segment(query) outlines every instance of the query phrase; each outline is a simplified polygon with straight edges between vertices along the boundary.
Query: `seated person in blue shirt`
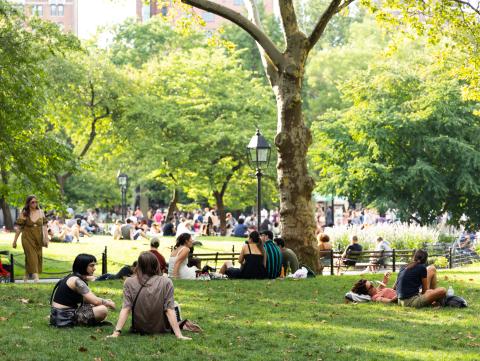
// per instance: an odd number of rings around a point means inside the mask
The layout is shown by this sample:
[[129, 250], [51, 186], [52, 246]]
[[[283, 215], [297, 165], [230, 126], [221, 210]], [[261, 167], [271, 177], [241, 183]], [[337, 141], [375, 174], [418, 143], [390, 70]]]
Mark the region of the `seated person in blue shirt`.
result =
[[273, 233], [269, 230], [260, 232], [260, 236], [263, 243], [264, 247], [267, 257], [266, 266], [268, 278], [274, 279], [280, 276], [281, 272], [282, 265], [283, 259], [281, 251], [279, 247], [274, 243], [273, 238]]
[[248, 227], [244, 224], [245, 220], [242, 218], [241, 217], [238, 221], [238, 222], [233, 231], [232, 235], [235, 237], [246, 237], [248, 229]]

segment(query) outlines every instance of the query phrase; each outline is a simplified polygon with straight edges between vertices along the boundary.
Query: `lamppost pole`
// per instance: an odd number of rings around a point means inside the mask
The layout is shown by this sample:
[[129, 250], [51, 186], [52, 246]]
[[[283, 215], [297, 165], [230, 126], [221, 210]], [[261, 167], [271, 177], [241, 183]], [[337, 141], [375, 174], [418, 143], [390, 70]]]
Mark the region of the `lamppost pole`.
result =
[[117, 180], [119, 187], [120, 185], [122, 196], [122, 221], [124, 221], [125, 223], [126, 217], [126, 194], [128, 186], [128, 177], [126, 174], [122, 173], [119, 171], [117, 176]]
[[261, 181], [262, 173], [260, 168], [256, 168], [257, 186], [257, 230], [260, 231], [261, 219]]
[[121, 192], [122, 190], [122, 221], [125, 222], [126, 218], [126, 185], [122, 185]]
[[261, 189], [262, 167], [267, 167], [269, 162], [270, 156], [271, 147], [266, 140], [260, 133], [258, 128], [255, 135], [251, 139], [247, 147], [248, 151], [248, 158], [250, 166], [256, 171], [257, 183], [257, 230], [260, 231], [261, 219]]

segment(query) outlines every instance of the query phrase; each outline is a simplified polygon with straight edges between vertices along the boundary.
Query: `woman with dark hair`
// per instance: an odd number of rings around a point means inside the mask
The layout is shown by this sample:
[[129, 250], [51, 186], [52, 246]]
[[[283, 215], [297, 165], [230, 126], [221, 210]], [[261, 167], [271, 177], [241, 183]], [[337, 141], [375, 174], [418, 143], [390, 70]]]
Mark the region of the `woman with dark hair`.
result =
[[351, 290], [351, 292], [361, 295], [369, 295], [374, 302], [378, 302], [389, 303], [397, 301], [397, 294], [395, 289], [387, 287], [390, 275], [392, 274], [389, 271], [384, 274], [383, 282], [380, 282], [379, 286], [375, 287], [372, 282], [365, 279], [361, 279], [355, 283]]
[[231, 261], [227, 261], [222, 267], [219, 272], [222, 274], [226, 274], [229, 278], [248, 279], [264, 279], [269, 278], [266, 269], [266, 264], [267, 258], [265, 250], [260, 239], [260, 234], [256, 231], [252, 231], [248, 237], [248, 241], [243, 246], [238, 259], [241, 266], [240, 268], [234, 268]]
[[192, 236], [187, 233], [183, 233], [177, 237], [176, 244], [170, 256], [168, 266], [168, 273], [169, 277], [181, 279], [195, 279], [197, 267], [194, 266], [190, 267], [187, 266], [188, 260], [188, 256], [193, 244]]
[[[428, 256], [427, 252], [423, 250], [417, 250], [414, 255], [413, 261], [401, 269], [398, 276], [396, 286], [398, 297], [398, 302], [401, 306], [420, 308], [430, 305], [444, 298], [446, 294], [446, 289], [441, 287], [436, 289], [437, 284], [436, 269], [433, 265], [426, 268]], [[418, 291], [421, 287], [421, 293]]]
[[167, 277], [161, 275], [160, 265], [155, 255], [150, 252], [142, 252], [138, 258], [136, 271], [134, 276], [127, 279], [124, 284], [124, 300], [115, 329], [111, 337], [119, 337], [131, 311], [132, 314], [132, 331], [143, 334], [164, 333], [173, 332], [178, 339], [187, 340], [191, 338], [183, 336], [177, 320], [177, 316], [175, 311], [174, 290], [172, 281]]
[[96, 263], [96, 259], [93, 255], [85, 254], [79, 254], [75, 259], [72, 268], [72, 273], [61, 280], [57, 283], [52, 293], [51, 302], [51, 307], [50, 324], [59, 327], [75, 326], [76, 325], [93, 326], [103, 321], [107, 316], [108, 312], [108, 308], [115, 309], [115, 304], [112, 300], [100, 298], [94, 295], [89, 288], [87, 282], [89, 280], [93, 280]]
[[16, 222], [16, 231], [12, 247], [16, 249], [18, 236], [22, 234], [21, 240], [25, 256], [25, 270], [24, 283], [29, 279], [33, 279], [35, 283], [39, 281], [39, 275], [42, 271], [42, 265], [43, 261], [42, 254], [42, 247], [48, 246], [47, 220], [43, 212], [39, 207], [38, 200], [34, 195], [30, 195], [26, 199], [25, 205], [21, 212], [19, 217]]

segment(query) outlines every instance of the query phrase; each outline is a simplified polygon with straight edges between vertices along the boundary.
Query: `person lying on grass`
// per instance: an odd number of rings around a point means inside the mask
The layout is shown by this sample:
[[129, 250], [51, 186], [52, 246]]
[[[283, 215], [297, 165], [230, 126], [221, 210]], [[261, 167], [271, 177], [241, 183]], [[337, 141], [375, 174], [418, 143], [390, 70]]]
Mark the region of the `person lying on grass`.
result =
[[361, 279], [355, 283], [351, 291], [352, 292], [361, 295], [369, 295], [373, 302], [378, 302], [389, 303], [397, 301], [397, 294], [394, 288], [389, 288], [387, 287], [391, 273], [392, 272], [386, 272], [384, 275], [383, 282], [380, 283], [378, 287], [375, 287], [372, 282], [365, 279]]
[[183, 336], [178, 322], [175, 310], [174, 297], [174, 289], [172, 281], [165, 275], [161, 274], [160, 266], [158, 261], [154, 254], [150, 252], [142, 252], [138, 259], [135, 275], [126, 279], [123, 292], [124, 296], [123, 305], [115, 329], [110, 337], [119, 337], [131, 311], [132, 314], [132, 324], [131, 331], [143, 334], [166, 333], [173, 332], [177, 338], [184, 340], [190, 340], [191, 338]]
[[[446, 289], [442, 287], [437, 288], [437, 283], [436, 268], [432, 265], [426, 268], [426, 264], [428, 257], [428, 253], [423, 250], [417, 250], [414, 255], [412, 262], [401, 268], [397, 279], [396, 288], [398, 296], [398, 303], [402, 306], [419, 308], [437, 304], [437, 302], [443, 299], [446, 295]], [[420, 294], [418, 289], [422, 289]]]
[[107, 317], [108, 309], [115, 309], [115, 304], [112, 300], [100, 298], [93, 294], [87, 285], [87, 281], [94, 279], [94, 274], [96, 263], [96, 259], [93, 255], [85, 254], [79, 254], [75, 259], [72, 268], [73, 273], [65, 277], [57, 283], [52, 293], [51, 302], [51, 306], [50, 324], [57, 327], [72, 327], [76, 325], [93, 326], [98, 325]]

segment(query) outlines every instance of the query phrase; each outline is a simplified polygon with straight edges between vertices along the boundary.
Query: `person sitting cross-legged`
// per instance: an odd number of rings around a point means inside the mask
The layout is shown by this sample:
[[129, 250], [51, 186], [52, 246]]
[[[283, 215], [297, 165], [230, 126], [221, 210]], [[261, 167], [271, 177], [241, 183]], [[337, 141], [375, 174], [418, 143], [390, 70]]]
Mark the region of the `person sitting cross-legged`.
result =
[[51, 299], [51, 305], [50, 324], [57, 327], [72, 327], [76, 325], [93, 326], [97, 325], [107, 317], [108, 309], [115, 309], [115, 304], [112, 300], [100, 298], [93, 294], [87, 285], [87, 281], [94, 278], [93, 274], [95, 270], [96, 263], [96, 259], [93, 255], [85, 254], [79, 254], [75, 259], [72, 268], [73, 273], [67, 276], [58, 282], [53, 291]]
[[372, 282], [365, 279], [361, 279], [355, 283], [351, 291], [352, 292], [361, 295], [369, 295], [374, 302], [378, 302], [389, 303], [397, 301], [397, 294], [395, 289], [387, 287], [389, 279], [391, 273], [387, 271], [384, 275], [383, 282], [377, 287], [374, 286]]
[[234, 268], [232, 262], [227, 260], [218, 272], [226, 275], [230, 278], [241, 279], [264, 279], [268, 278], [267, 272], [265, 267], [266, 263], [266, 254], [264, 249], [258, 231], [252, 231], [248, 237], [248, 241], [243, 246], [238, 259], [241, 266], [240, 268]]
[[273, 233], [270, 231], [260, 231], [260, 237], [263, 243], [267, 257], [266, 266], [267, 271], [269, 279], [274, 279], [280, 276], [283, 259], [282, 254], [280, 249], [273, 241]]
[[190, 338], [183, 336], [177, 318], [175, 311], [174, 290], [173, 283], [166, 275], [162, 275], [157, 258], [153, 253], [147, 251], [141, 253], [138, 258], [135, 276], [129, 278], [125, 281], [123, 293], [124, 299], [123, 304], [115, 329], [110, 337], [119, 337], [130, 313], [132, 313], [132, 331], [142, 334], [147, 334], [166, 333], [173, 332], [177, 338], [184, 340], [190, 340]]
[[414, 255], [412, 262], [401, 268], [397, 279], [396, 288], [398, 296], [398, 303], [402, 306], [419, 308], [429, 306], [434, 304], [442, 299], [446, 296], [446, 289], [442, 287], [437, 287], [437, 282], [436, 269], [433, 265], [426, 268], [426, 264], [428, 257], [428, 253], [423, 250], [417, 250]]

